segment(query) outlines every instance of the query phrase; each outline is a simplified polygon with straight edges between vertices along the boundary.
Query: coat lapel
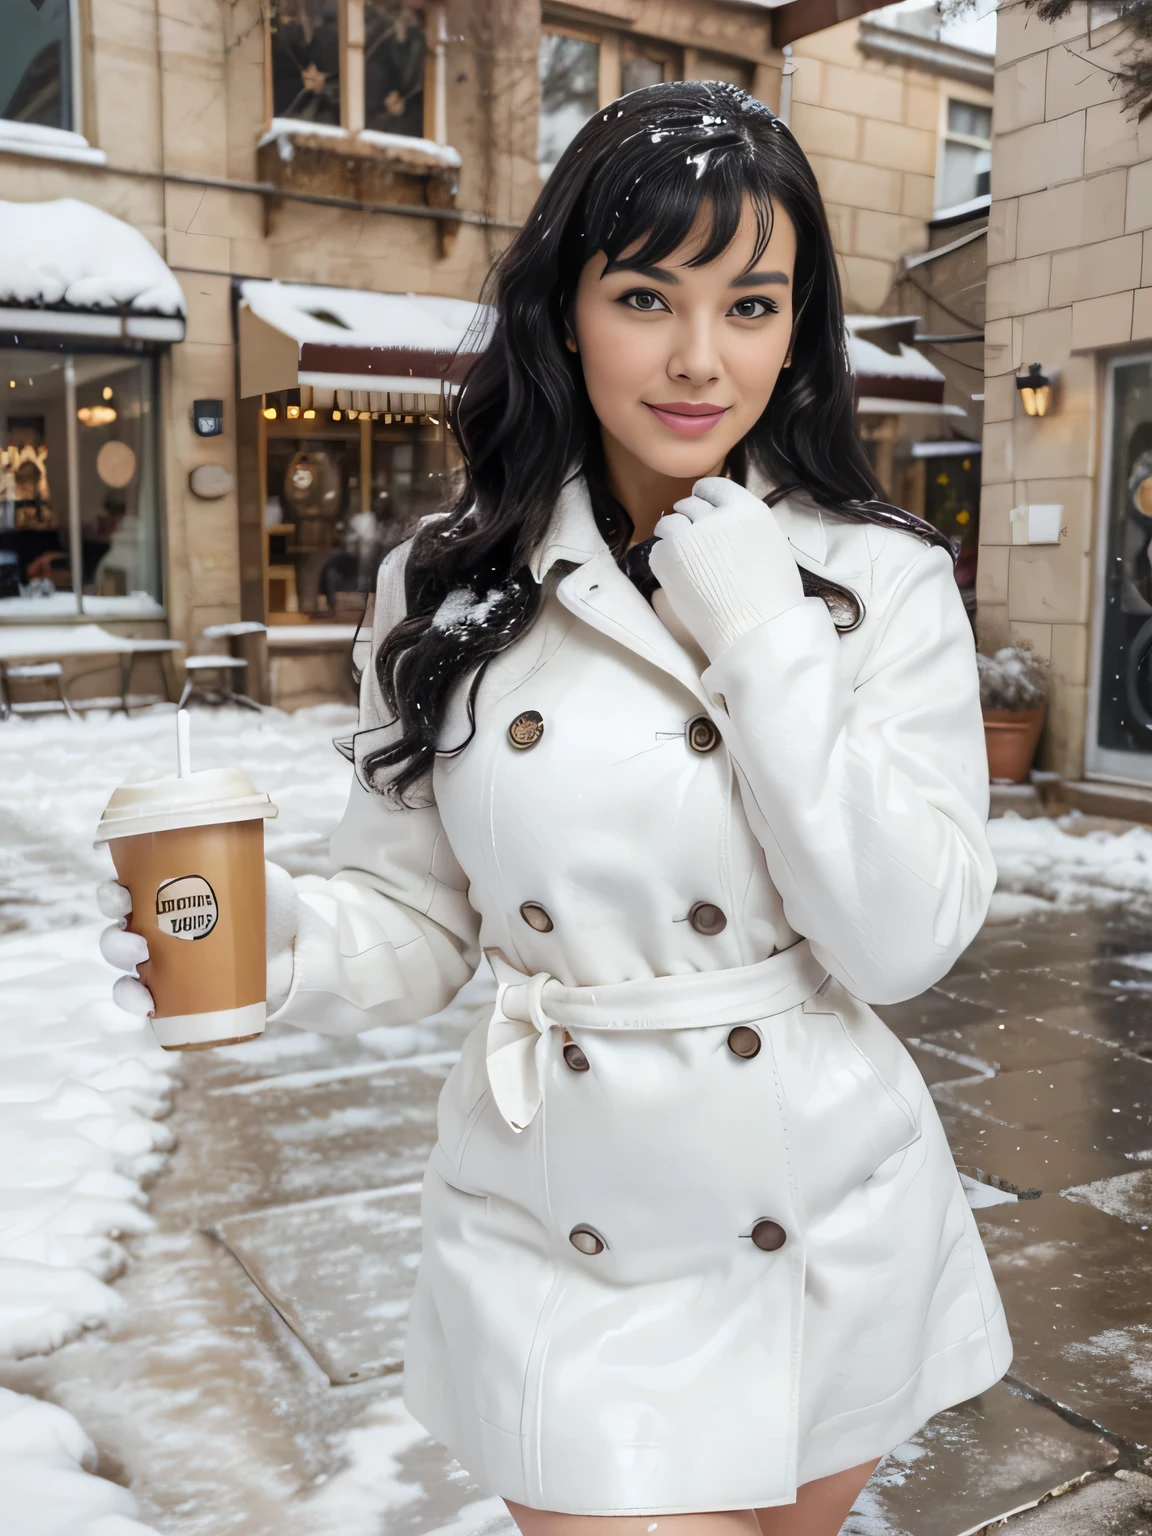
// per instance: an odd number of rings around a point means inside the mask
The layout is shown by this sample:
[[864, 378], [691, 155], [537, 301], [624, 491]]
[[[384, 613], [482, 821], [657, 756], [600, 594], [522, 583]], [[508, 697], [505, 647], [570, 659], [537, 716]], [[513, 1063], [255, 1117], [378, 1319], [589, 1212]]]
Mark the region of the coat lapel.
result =
[[621, 644], [679, 681], [707, 708], [708, 700], [693, 660], [668, 631], [645, 599], [617, 565], [609, 550], [605, 550], [562, 578], [556, 590], [557, 597], [574, 615], [617, 643]]

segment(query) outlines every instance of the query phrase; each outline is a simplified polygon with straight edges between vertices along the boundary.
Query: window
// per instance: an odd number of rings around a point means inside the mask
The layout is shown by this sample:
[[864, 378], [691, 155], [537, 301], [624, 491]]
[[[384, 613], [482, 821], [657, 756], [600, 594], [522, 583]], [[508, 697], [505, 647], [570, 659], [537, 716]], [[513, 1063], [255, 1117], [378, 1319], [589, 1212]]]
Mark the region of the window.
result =
[[[24, 348], [0, 352], [0, 619], [86, 615], [108, 618], [161, 617], [159, 531], [155, 471], [155, 373], [153, 359], [121, 355], [67, 355]], [[76, 483], [69, 478], [70, 441], [75, 444]]]
[[671, 58], [667, 51], [640, 41], [623, 39], [620, 48], [621, 76], [621, 95], [673, 78]]
[[599, 107], [600, 45], [597, 41], [555, 31], [544, 31], [541, 35], [539, 56], [540, 104], [538, 155], [540, 174], [545, 178], [551, 173], [564, 150], [584, 123]]
[[425, 92], [426, 30], [424, 5], [406, 0], [365, 0], [364, 63], [365, 127], [374, 130], [419, 137], [425, 134]]
[[73, 129], [74, 105], [72, 97], [72, 0], [9, 0], [4, 7], [4, 47], [0, 62], [0, 118], [19, 122], [67, 130]]
[[947, 103], [947, 115], [937, 199], [937, 208], [947, 208], [957, 206], [989, 192], [991, 159], [991, 107], [963, 100], [950, 99]]
[[340, 124], [340, 33], [338, 0], [269, 0], [269, 21], [273, 116], [334, 125]]
[[441, 507], [452, 492], [459, 459], [439, 411], [415, 408], [436, 403], [425, 396], [385, 396], [383, 402], [413, 407], [407, 413], [350, 409], [320, 402], [333, 399], [333, 391], [303, 390], [265, 396], [261, 420], [264, 483], [265, 609], [269, 624], [318, 621], [359, 622], [383, 555], [411, 534], [421, 517]]

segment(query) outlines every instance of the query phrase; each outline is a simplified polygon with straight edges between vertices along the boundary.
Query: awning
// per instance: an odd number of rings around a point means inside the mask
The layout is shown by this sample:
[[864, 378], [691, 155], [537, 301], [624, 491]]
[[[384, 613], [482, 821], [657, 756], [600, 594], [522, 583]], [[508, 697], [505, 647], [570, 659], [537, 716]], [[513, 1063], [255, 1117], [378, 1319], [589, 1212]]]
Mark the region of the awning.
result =
[[444, 391], [454, 390], [486, 343], [491, 311], [471, 301], [436, 296], [386, 293], [249, 279], [238, 283], [238, 319], [241, 395], [247, 397], [298, 388], [311, 391], [317, 405], [328, 406], [336, 395], [371, 394], [380, 401], [349, 402], [362, 409], [421, 409], [419, 405], [388, 406], [383, 396], [439, 398]]
[[933, 410], [952, 415], [956, 410], [943, 407], [945, 375], [910, 343], [919, 323], [917, 316], [847, 316], [846, 323], [849, 362], [854, 375], [859, 411], [886, 410], [885, 401], [897, 415], [901, 402], [919, 407], [917, 414], [930, 414]]
[[38, 203], [0, 202], [0, 332], [34, 340], [37, 335], [122, 338], [163, 342], [181, 341], [185, 333], [185, 300], [177, 279], [142, 232], [91, 204], [70, 198]]

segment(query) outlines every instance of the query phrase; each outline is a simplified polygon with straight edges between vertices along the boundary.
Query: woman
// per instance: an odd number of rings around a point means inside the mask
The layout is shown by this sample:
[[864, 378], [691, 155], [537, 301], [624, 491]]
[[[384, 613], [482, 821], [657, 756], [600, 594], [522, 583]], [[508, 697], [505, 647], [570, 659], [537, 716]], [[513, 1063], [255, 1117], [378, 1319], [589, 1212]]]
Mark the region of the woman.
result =
[[495, 331], [454, 412], [467, 483], [454, 509], [426, 522], [382, 565], [349, 807], [332, 843], [334, 878], [299, 880], [269, 976], [281, 1019], [334, 1034], [415, 1020], [445, 1005], [486, 953], [499, 987], [444, 1085], [423, 1200], [423, 1253], [409, 1320], [404, 1399], [417, 1419], [507, 1504], [525, 1536], [833, 1536], [880, 1457], [938, 1411], [991, 1386], [1010, 1360], [1002, 1310], [936, 1114], [911, 1058], [866, 1005], [912, 997], [945, 973], [981, 925], [995, 876], [985, 837], [987, 778], [972, 640], [946, 548], [928, 525], [881, 504], [856, 437], [835, 263], [818, 191], [804, 156], [778, 118], [733, 86], [658, 85], [622, 98], [577, 134], [498, 269]]

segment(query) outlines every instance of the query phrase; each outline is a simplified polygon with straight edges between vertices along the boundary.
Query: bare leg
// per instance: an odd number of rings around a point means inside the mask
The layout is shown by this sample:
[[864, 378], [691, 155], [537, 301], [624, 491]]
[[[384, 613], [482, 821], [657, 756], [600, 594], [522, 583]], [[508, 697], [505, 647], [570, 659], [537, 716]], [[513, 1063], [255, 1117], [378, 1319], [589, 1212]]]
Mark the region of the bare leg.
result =
[[798, 1489], [795, 1504], [759, 1509], [754, 1512], [762, 1536], [837, 1536], [854, 1503], [878, 1464], [878, 1460], [806, 1484]]
[[505, 1500], [508, 1508], [523, 1536], [759, 1536], [757, 1518], [752, 1510], [709, 1512], [669, 1515], [588, 1516], [565, 1514], [536, 1510]]

